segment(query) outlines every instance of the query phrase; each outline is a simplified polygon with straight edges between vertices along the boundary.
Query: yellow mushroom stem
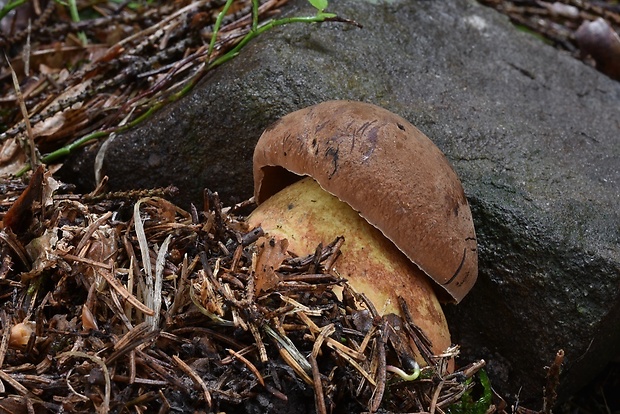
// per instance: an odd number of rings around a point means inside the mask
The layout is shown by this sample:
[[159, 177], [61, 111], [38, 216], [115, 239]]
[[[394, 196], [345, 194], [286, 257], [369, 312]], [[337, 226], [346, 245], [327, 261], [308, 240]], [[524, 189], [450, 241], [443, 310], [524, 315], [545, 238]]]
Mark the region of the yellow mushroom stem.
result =
[[[288, 239], [288, 250], [296, 254], [303, 255], [313, 251], [319, 243], [328, 244], [341, 234], [345, 239], [340, 256], [329, 271], [346, 278], [354, 289], [365, 294], [373, 303], [379, 312], [400, 314], [397, 297], [402, 296], [407, 303], [414, 321], [432, 341], [434, 354], [440, 354], [451, 345], [449, 332], [444, 315], [429, 278], [398, 249], [393, 243], [349, 206], [324, 190], [312, 178], [305, 178], [280, 191], [260, 205], [247, 220], [252, 227], [261, 226], [267, 235], [282, 239]], [[417, 360], [423, 366], [423, 360]], [[369, 203], [373, 201], [369, 195]]]

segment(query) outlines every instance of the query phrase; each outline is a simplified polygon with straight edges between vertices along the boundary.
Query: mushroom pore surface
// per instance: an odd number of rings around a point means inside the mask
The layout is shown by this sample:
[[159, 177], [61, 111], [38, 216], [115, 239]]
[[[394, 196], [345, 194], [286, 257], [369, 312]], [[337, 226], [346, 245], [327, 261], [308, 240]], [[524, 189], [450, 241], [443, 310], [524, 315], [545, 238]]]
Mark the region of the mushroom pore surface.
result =
[[253, 227], [261, 225], [268, 236], [288, 240], [288, 250], [301, 256], [314, 252], [319, 243], [326, 244], [343, 235], [345, 240], [341, 248], [341, 255], [329, 271], [347, 279], [355, 291], [365, 294], [381, 314], [395, 313], [401, 314], [398, 303], [398, 296], [404, 298], [414, 321], [432, 342], [432, 351], [437, 355], [450, 346], [450, 335], [444, 315], [429, 278], [416, 266], [379, 231], [368, 223], [348, 205], [325, 191], [312, 178], [306, 178], [287, 187], [264, 202], [248, 217], [248, 224]]

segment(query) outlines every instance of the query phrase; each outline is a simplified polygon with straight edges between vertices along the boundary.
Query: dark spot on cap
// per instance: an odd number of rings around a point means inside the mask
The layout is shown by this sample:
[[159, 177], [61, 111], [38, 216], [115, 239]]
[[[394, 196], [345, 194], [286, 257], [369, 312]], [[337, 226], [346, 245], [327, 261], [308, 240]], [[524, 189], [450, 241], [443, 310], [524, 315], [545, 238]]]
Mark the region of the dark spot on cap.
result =
[[333, 169], [329, 175], [330, 180], [335, 173], [336, 173], [338, 169], [339, 157], [339, 152], [338, 148], [330, 147], [326, 150], [326, 156], [332, 159]]

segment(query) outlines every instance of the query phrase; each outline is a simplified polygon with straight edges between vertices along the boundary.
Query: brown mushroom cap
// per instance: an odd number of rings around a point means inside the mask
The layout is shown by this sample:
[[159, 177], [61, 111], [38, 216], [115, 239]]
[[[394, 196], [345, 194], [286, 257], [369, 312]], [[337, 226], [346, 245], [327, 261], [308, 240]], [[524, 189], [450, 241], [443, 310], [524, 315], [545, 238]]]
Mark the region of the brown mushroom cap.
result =
[[286, 186], [306, 175], [315, 179], [323, 189], [347, 203], [388, 238], [415, 264], [447, 291], [455, 302], [459, 302], [469, 291], [477, 279], [477, 244], [471, 213], [460, 181], [444, 155], [427, 137], [405, 119], [375, 105], [350, 101], [329, 101], [288, 114], [272, 125], [262, 135], [254, 151], [254, 196], [259, 204]]

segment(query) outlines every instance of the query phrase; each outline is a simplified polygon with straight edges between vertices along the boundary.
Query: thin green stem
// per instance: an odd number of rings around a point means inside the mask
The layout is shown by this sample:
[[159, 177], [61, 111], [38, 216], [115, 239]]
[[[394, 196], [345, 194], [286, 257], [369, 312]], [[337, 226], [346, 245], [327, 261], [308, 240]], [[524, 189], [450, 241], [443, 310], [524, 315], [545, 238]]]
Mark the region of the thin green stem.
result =
[[256, 30], [258, 27], [259, 7], [259, 0], [252, 0], [252, 31]]
[[312, 16], [300, 16], [283, 18], [269, 21], [259, 26], [256, 30], [252, 30], [246, 34], [240, 42], [232, 49], [224, 55], [217, 59], [208, 66], [209, 69], [220, 65], [234, 58], [244, 46], [256, 37], [265, 32], [278, 26], [293, 23], [314, 23], [323, 22], [336, 16], [328, 14], [319, 14]]
[[[47, 154], [42, 157], [42, 161], [47, 164], [56, 161], [61, 158], [70, 154], [74, 150], [91, 142], [97, 139], [106, 137], [113, 133], [121, 133], [135, 126], [149, 117], [166, 103], [165, 101], [161, 101], [150, 107], [145, 113], [130, 122], [121, 126], [95, 132], [85, 136], [57, 150]], [[21, 174], [26, 171], [20, 171]]]
[[77, 6], [76, 0], [69, 0], [68, 2], [68, 6], [70, 13], [71, 18], [73, 22], [77, 22], [76, 23], [80, 21], [80, 18]]
[[214, 49], [217, 38], [223, 19], [227, 13], [233, 2], [233, 0], [227, 0], [227, 1], [223, 8], [218, 15], [216, 21], [214, 25], [213, 31], [209, 46], [207, 55], [207, 59], [210, 57]]
[[[74, 150], [95, 140], [106, 137], [113, 133], [120, 133], [130, 129], [147, 119], [166, 104], [176, 101], [192, 89], [198, 79], [193, 80], [180, 91], [167, 99], [157, 102], [142, 114], [133, 120], [121, 126], [95, 132], [85, 136], [57, 150], [47, 154], [42, 157], [42, 162], [48, 164], [56, 161], [68, 155]], [[17, 176], [22, 175], [30, 169], [29, 164], [18, 172]]]
[[419, 377], [421, 371], [418, 364], [414, 362], [414, 369], [412, 373], [410, 374], [407, 373], [401, 369], [397, 367], [391, 365], [387, 365], [386, 368], [387, 371], [394, 373], [401, 377], [404, 381], [413, 381]]
[[8, 13], [26, 2], [27, 0], [16, 0], [14, 1], [10, 1], [4, 5], [0, 11], [0, 20], [5, 17]]
[[[181, 90], [154, 104], [142, 114], [133, 120], [123, 125], [95, 132], [85, 136], [57, 150], [45, 155], [41, 159], [43, 163], [48, 164], [68, 155], [74, 150], [100, 138], [104, 138], [113, 133], [121, 133], [137, 125], [151, 116], [165, 105], [176, 101], [190, 92], [206, 72], [236, 57], [242, 48], [259, 35], [275, 27], [293, 23], [315, 23], [327, 21], [338, 21], [355, 24], [355, 22], [338, 18], [335, 14], [320, 12], [313, 16], [288, 17], [269, 21], [259, 26], [254, 27], [242, 39], [237, 45], [226, 53], [209, 64], [192, 78]], [[207, 55], [207, 60], [214, 47], [215, 42], [222, 20], [233, 0], [227, 0], [226, 4], [218, 16]], [[31, 166], [27, 165], [16, 174], [19, 176], [30, 170]], [[253, 0], [253, 13], [257, 13], [258, 0]]]
[[[73, 22], [77, 23], [81, 21], [76, 1], [77, 0], [68, 0], [68, 6], [70, 13], [71, 18]], [[78, 33], [78, 37], [84, 46], [85, 45], [89, 42], [88, 41], [85, 32], [81, 31]]]

